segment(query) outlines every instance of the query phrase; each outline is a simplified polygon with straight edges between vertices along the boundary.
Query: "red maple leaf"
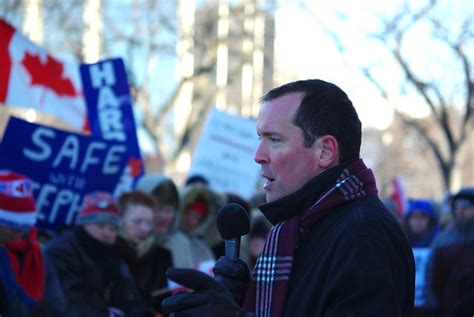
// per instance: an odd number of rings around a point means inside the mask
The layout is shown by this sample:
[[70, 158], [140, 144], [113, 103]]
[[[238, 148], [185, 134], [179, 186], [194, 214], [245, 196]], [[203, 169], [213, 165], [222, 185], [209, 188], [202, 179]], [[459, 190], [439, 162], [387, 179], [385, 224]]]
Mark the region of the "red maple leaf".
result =
[[69, 78], [62, 78], [64, 68], [63, 64], [49, 55], [47, 57], [46, 63], [42, 63], [39, 56], [31, 54], [27, 52], [24, 57], [21, 63], [31, 76], [31, 86], [36, 85], [43, 86], [52, 90], [59, 96], [69, 96], [73, 97], [78, 95], [73, 84]]
[[128, 166], [130, 167], [130, 172], [131, 176], [135, 178], [135, 177], [139, 176], [142, 172], [143, 163], [142, 159], [138, 158], [139, 159], [134, 158], [130, 158], [128, 162]]

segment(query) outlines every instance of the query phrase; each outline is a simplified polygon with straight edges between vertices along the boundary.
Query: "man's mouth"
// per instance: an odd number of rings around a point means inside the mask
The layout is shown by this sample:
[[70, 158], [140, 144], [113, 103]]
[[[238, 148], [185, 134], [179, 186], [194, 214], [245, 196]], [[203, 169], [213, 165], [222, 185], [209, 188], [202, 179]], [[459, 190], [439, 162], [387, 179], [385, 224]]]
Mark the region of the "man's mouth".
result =
[[262, 175], [262, 177], [266, 180], [263, 186], [264, 190], [268, 190], [270, 185], [273, 183], [274, 179], [274, 178], [267, 176]]

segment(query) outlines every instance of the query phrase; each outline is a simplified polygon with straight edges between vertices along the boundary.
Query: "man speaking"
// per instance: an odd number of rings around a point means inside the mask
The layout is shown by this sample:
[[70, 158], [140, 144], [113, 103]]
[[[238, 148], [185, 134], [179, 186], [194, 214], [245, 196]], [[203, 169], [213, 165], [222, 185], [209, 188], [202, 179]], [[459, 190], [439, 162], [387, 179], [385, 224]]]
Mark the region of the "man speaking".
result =
[[[262, 104], [257, 120], [257, 131], [260, 141], [254, 159], [261, 167], [261, 174], [265, 180], [266, 203], [258, 207], [273, 225], [247, 287], [242, 261], [221, 259], [216, 264], [215, 274], [221, 278], [212, 278], [196, 271], [173, 269], [168, 272], [168, 277], [195, 290], [169, 298], [162, 303], [164, 311], [182, 316], [312, 316], [322, 317], [361, 316], [409, 317], [413, 315], [414, 295], [414, 260], [410, 245], [399, 224], [378, 197], [374, 175], [359, 156], [361, 141], [361, 124], [354, 107], [346, 94], [336, 85], [320, 80], [303, 80], [289, 83], [269, 91], [262, 99]], [[244, 300], [241, 306], [235, 299], [236, 284], [241, 289]]]

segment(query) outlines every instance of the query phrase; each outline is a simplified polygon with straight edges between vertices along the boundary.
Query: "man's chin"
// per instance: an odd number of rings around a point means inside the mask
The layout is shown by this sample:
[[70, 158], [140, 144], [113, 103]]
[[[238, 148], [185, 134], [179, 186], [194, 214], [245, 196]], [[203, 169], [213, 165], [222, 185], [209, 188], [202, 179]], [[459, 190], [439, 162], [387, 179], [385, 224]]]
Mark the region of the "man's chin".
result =
[[267, 192], [266, 195], [266, 203], [270, 203], [275, 201], [281, 198], [281, 196], [273, 192]]

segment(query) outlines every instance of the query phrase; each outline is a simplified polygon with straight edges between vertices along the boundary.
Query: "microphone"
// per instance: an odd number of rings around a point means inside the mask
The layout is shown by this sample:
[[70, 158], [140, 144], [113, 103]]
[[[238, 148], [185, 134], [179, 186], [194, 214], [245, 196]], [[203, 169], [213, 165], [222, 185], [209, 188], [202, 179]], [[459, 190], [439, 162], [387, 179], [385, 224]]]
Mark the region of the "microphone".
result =
[[217, 227], [220, 235], [225, 242], [225, 256], [231, 260], [235, 260], [239, 257], [240, 249], [240, 240], [241, 236], [248, 234], [250, 230], [250, 222], [248, 214], [242, 206], [236, 203], [229, 203], [220, 208], [217, 217]]

